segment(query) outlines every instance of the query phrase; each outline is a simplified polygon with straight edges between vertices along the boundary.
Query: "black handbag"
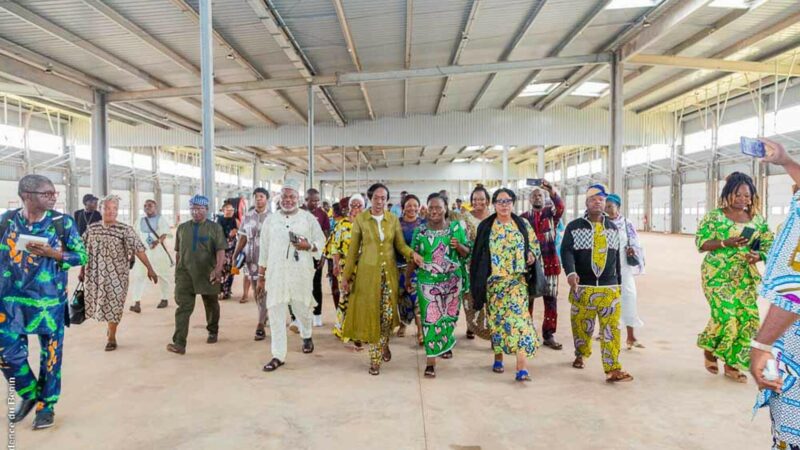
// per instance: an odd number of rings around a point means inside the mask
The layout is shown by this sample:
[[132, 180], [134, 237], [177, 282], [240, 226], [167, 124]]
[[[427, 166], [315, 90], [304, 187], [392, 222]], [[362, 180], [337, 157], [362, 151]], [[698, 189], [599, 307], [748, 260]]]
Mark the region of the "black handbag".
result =
[[69, 303], [69, 324], [82, 324], [86, 319], [85, 307], [84, 290], [83, 281], [77, 287], [73, 294], [72, 298]]
[[627, 233], [627, 221], [626, 219], [624, 225], [626, 228], [625, 230], [627, 241], [625, 249], [626, 261], [627, 265], [635, 267], [641, 265], [640, 261], [638, 257], [635, 253], [635, 251], [633, 255], [628, 255], [627, 250], [631, 248], [630, 243], [630, 238]]
[[526, 280], [528, 284], [528, 293], [530, 297], [540, 297], [547, 294], [547, 284], [543, 266], [542, 258], [535, 258], [534, 264], [528, 268], [528, 272], [526, 274]]

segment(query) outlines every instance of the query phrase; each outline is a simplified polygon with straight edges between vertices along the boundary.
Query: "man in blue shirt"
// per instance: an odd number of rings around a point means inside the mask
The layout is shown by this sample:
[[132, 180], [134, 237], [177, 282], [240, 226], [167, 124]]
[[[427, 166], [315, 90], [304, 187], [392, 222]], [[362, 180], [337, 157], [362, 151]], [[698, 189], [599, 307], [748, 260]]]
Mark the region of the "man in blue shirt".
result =
[[[23, 208], [5, 213], [0, 220], [0, 313], [0, 367], [10, 386], [14, 386], [21, 399], [10, 419], [14, 423], [21, 422], [36, 405], [36, 414], [33, 424], [34, 429], [48, 428], [54, 424], [54, 406], [60, 395], [61, 370], [64, 330], [67, 312], [67, 270], [71, 267], [85, 265], [87, 255], [73, 218], [52, 210], [58, 195], [50, 179], [40, 175], [26, 175], [19, 181], [18, 192], [23, 204]], [[39, 377], [34, 375], [28, 361], [28, 335], [38, 335], [41, 348]], [[31, 241], [23, 248], [17, 247], [25, 235], [31, 236], [23, 239]]]

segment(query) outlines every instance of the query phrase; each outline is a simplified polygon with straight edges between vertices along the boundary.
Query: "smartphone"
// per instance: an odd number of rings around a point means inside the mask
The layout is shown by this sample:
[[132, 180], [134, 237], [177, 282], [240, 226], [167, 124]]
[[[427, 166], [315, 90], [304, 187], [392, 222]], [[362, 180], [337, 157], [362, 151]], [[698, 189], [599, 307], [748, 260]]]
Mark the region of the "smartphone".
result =
[[745, 238], [749, 240], [751, 239], [755, 232], [755, 229], [751, 227], [745, 227], [742, 231], [740, 236]]
[[536, 187], [544, 185], [543, 184], [544, 179], [537, 179], [539, 178], [534, 179], [531, 178], [527, 179], [527, 185], [530, 186], [536, 186]]
[[757, 158], [762, 158], [766, 156], [766, 152], [765, 147], [763, 142], [757, 139], [745, 137], [744, 136], [740, 138], [740, 149], [743, 154]]
[[756, 238], [752, 243], [750, 247], [751, 250], [755, 252], [760, 252], [761, 250], [761, 239]]

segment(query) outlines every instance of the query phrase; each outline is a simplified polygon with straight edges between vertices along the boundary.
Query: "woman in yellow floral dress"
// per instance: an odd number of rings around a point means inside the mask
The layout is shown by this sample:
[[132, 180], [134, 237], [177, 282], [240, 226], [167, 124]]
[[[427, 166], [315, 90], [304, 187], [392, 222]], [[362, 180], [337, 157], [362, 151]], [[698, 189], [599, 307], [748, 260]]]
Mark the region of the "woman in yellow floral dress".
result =
[[[706, 253], [702, 266], [703, 290], [710, 307], [711, 316], [705, 329], [698, 335], [697, 344], [704, 351], [705, 367], [712, 374], [719, 373], [717, 359], [723, 359], [725, 376], [745, 384], [748, 378], [743, 372], [749, 369], [750, 342], [759, 326], [759, 314], [757, 306], [757, 287], [761, 279], [755, 264], [764, 259], [771, 246], [774, 237], [760, 211], [760, 200], [752, 179], [746, 174], [735, 172], [728, 177], [720, 198], [721, 207], [708, 212], [699, 225], [696, 235], [696, 244], [699, 251]], [[742, 236], [747, 227], [754, 231], [751, 237]]]
[[527, 274], [534, 262], [540, 255], [540, 247], [531, 226], [512, 212], [516, 195], [509, 189], [503, 188], [495, 191], [492, 200], [496, 213], [485, 219], [478, 227], [470, 268], [470, 279], [474, 310], [479, 311], [486, 303], [488, 320], [491, 330], [491, 339], [495, 357], [493, 371], [497, 373], [503, 373], [503, 354], [516, 355], [516, 381], [531, 381], [527, 368], [527, 359], [534, 355], [538, 342], [538, 337], [527, 306], [529, 300]]
[[[334, 275], [341, 284], [341, 276], [345, 263], [345, 259], [349, 250], [352, 226], [352, 219], [363, 211], [364, 207], [364, 201], [361, 195], [357, 194], [349, 198], [348, 202], [349, 214], [337, 224], [332, 233], [332, 239], [330, 247], [330, 253], [334, 263]], [[342, 334], [342, 327], [347, 310], [348, 300], [348, 293], [340, 292], [340, 298], [336, 313], [336, 319], [333, 331], [333, 334], [345, 342], [347, 341]], [[357, 350], [361, 348], [360, 343], [356, 345]]]

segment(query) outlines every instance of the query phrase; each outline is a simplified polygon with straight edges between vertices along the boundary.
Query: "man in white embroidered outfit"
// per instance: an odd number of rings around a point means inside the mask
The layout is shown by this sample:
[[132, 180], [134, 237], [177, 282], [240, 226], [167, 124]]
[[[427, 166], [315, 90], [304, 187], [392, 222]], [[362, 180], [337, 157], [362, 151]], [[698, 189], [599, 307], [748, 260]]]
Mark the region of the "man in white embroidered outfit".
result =
[[[269, 192], [261, 187], [257, 187], [253, 193], [254, 209], [247, 212], [238, 233], [239, 238], [234, 256], [234, 261], [238, 260], [240, 252], [244, 251], [244, 265], [242, 269], [245, 279], [249, 279], [253, 285], [253, 290], [257, 291], [256, 287], [259, 276], [259, 250], [261, 230], [269, 214], [268, 208]], [[264, 340], [266, 336], [265, 329], [267, 317], [266, 297], [256, 292], [255, 298], [258, 309], [259, 317], [254, 339], [257, 341]], [[247, 287], [240, 302], [247, 303]]]
[[[145, 215], [139, 219], [138, 223], [133, 226], [146, 246], [146, 254], [158, 277], [157, 285], [160, 290], [160, 301], [157, 308], [167, 308], [168, 300], [172, 295], [173, 263], [172, 256], [165, 246], [164, 241], [172, 236], [170, 232], [171, 224], [166, 217], [159, 214], [156, 200], [148, 199], [144, 204]], [[151, 283], [147, 277], [146, 268], [141, 264], [136, 264], [133, 271], [132, 299], [135, 303], [129, 309], [137, 314], [141, 312], [140, 302], [144, 288]]]
[[267, 304], [271, 335], [271, 345], [272, 359], [262, 369], [270, 373], [285, 363], [287, 344], [286, 322], [289, 304], [295, 314], [303, 341], [302, 351], [310, 354], [314, 349], [312, 338], [312, 309], [316, 302], [312, 292], [315, 269], [313, 260], [321, 258], [321, 252], [325, 243], [325, 236], [316, 218], [308, 212], [298, 208], [299, 200], [299, 181], [290, 179], [286, 181], [281, 191], [280, 202], [281, 210], [267, 218], [261, 230], [259, 256], [259, 275], [256, 295], [268, 294]]

